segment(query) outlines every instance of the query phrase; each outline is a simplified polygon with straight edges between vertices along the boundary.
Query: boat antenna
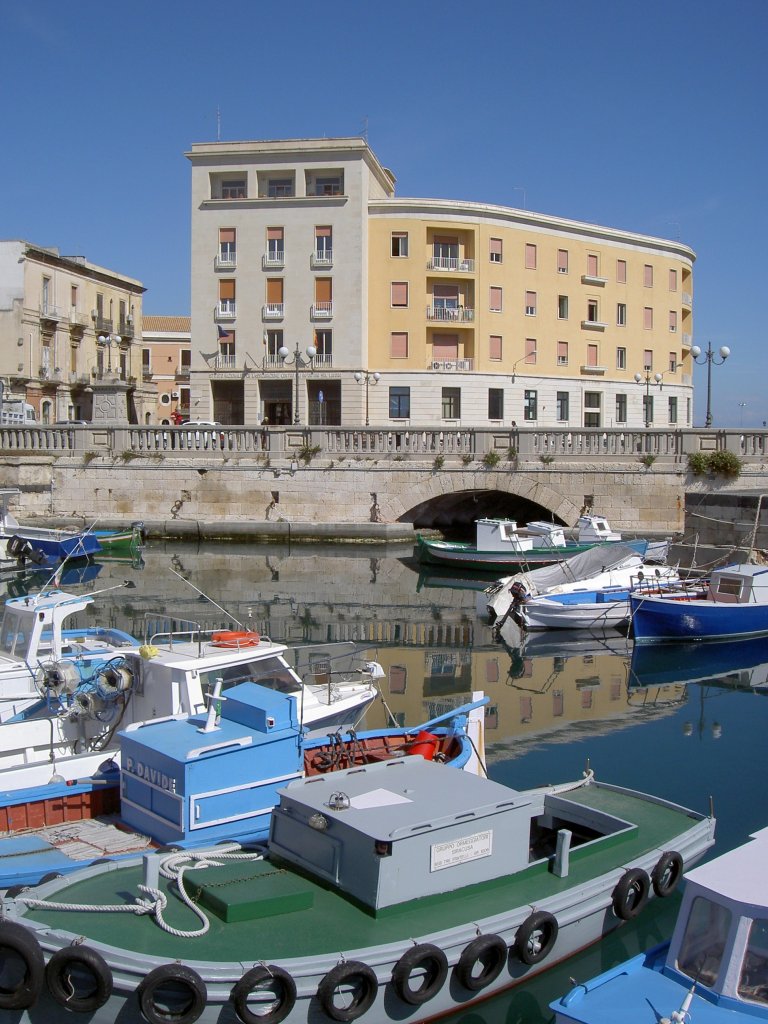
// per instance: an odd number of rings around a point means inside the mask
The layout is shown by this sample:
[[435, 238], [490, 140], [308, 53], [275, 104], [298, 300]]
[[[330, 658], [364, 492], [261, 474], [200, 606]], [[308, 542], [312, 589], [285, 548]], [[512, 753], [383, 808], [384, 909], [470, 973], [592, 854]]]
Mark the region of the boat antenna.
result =
[[173, 568], [169, 567], [170, 571], [190, 587], [198, 594], [204, 598], [244, 630], [247, 628], [238, 618], [226, 609], [217, 603], [208, 595], [196, 587], [187, 579]]

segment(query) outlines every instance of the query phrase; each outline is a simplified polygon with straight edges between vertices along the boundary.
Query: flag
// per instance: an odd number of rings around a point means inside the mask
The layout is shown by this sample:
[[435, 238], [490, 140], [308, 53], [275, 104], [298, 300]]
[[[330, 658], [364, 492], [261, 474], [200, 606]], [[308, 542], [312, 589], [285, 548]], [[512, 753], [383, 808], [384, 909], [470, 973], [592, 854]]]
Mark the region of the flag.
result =
[[219, 340], [220, 339], [228, 337], [229, 332], [224, 329], [219, 325], [217, 327]]

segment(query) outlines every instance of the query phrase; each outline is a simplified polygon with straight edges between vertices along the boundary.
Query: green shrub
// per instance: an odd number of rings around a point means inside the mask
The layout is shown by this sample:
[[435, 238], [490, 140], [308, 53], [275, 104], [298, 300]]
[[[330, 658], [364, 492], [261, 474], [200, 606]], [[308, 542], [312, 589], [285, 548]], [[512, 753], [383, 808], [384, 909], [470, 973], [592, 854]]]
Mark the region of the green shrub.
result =
[[703, 452], [689, 453], [688, 460], [688, 468], [695, 476], [703, 475], [708, 471], [708, 462], [707, 457]]
[[473, 457], [470, 453], [465, 453], [462, 457], [461, 461], [465, 466], [469, 464], [473, 461]]
[[688, 456], [688, 468], [695, 475], [699, 476], [708, 473], [737, 478], [740, 474], [742, 463], [738, 456], [728, 450], [720, 450], [706, 453], [701, 452], [693, 453]]
[[732, 477], [736, 478], [740, 475], [741, 467], [741, 461], [738, 456], [732, 452], [725, 450], [710, 452], [708, 459], [710, 472], [728, 477]]
[[434, 471], [438, 471], [442, 469], [445, 463], [445, 456], [442, 454], [438, 454], [435, 458], [433, 464]]
[[309, 465], [313, 459], [321, 450], [319, 445], [312, 446], [307, 442], [302, 445], [297, 451], [297, 456], [305, 465]]
[[484, 454], [482, 461], [485, 467], [490, 469], [496, 467], [501, 460], [501, 456], [496, 451], [492, 450]]
[[645, 453], [638, 461], [646, 467], [646, 468], [650, 468], [655, 462], [657, 457], [654, 455], [649, 453]]
[[543, 454], [538, 457], [543, 464], [547, 465], [551, 464], [554, 460], [554, 456], [550, 454]]

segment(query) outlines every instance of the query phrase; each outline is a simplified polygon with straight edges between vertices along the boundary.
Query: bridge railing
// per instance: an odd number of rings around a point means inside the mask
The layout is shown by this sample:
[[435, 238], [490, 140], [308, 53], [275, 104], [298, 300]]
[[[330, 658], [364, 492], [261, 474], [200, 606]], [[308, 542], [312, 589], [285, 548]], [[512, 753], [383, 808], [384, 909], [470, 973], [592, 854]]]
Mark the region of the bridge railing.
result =
[[151, 426], [90, 424], [73, 426], [0, 425], [0, 452], [45, 453], [54, 456], [75, 455], [118, 458], [153, 457], [205, 458], [216, 455], [285, 460], [328, 458], [338, 465], [341, 459], [368, 457], [417, 462], [432, 461], [439, 455], [466, 465], [493, 452], [503, 460], [523, 462], [639, 459], [649, 455], [662, 460], [685, 463], [690, 453], [727, 450], [748, 461], [763, 461], [768, 453], [768, 430], [693, 428], [674, 430], [598, 428], [538, 429], [534, 427], [490, 428], [420, 428], [264, 426]]

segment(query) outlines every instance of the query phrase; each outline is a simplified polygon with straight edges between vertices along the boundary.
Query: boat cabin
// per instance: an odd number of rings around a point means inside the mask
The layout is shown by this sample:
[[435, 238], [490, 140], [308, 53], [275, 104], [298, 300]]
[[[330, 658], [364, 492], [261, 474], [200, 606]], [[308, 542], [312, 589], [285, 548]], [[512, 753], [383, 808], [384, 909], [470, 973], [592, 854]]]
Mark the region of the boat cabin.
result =
[[742, 564], [715, 570], [711, 573], [708, 591], [708, 598], [717, 603], [744, 604], [768, 604], [768, 567], [762, 565]]
[[[758, 1016], [766, 1017], [756, 1007], [768, 1008], [768, 892], [766, 888], [765, 867], [768, 857], [768, 827], [751, 836], [751, 841], [687, 873], [685, 890], [674, 933], [670, 943], [664, 973], [689, 986], [696, 985], [695, 994], [723, 1007], [744, 1012], [746, 1004], [751, 1004]], [[691, 1015], [696, 1020], [695, 1004]]]
[[248, 682], [212, 696], [207, 713], [188, 717], [177, 716], [131, 725], [121, 733], [121, 811], [124, 824], [130, 829], [151, 836], [156, 842], [185, 846], [219, 842], [236, 837], [240, 841], [265, 834], [278, 789], [303, 774], [302, 732], [299, 722], [296, 697], [263, 689]]
[[508, 519], [486, 519], [476, 520], [476, 547], [479, 552], [519, 552], [530, 551], [536, 548], [566, 548], [566, 541], [563, 528], [554, 524], [539, 522], [530, 523], [526, 528], [519, 529], [516, 521]]
[[577, 521], [578, 537], [579, 543], [605, 542], [605, 541], [622, 541], [622, 534], [612, 530], [607, 519], [601, 515], [581, 515]]
[[375, 912], [416, 899], [506, 877], [525, 870], [536, 863], [561, 878], [568, 876], [570, 851], [576, 847], [601, 844], [609, 835], [612, 843], [636, 832], [636, 826], [578, 801], [578, 796], [546, 789], [520, 792], [466, 772], [451, 772], [420, 757], [410, 757], [297, 781], [280, 792], [280, 804], [273, 813], [269, 842], [270, 854], [331, 884]]

